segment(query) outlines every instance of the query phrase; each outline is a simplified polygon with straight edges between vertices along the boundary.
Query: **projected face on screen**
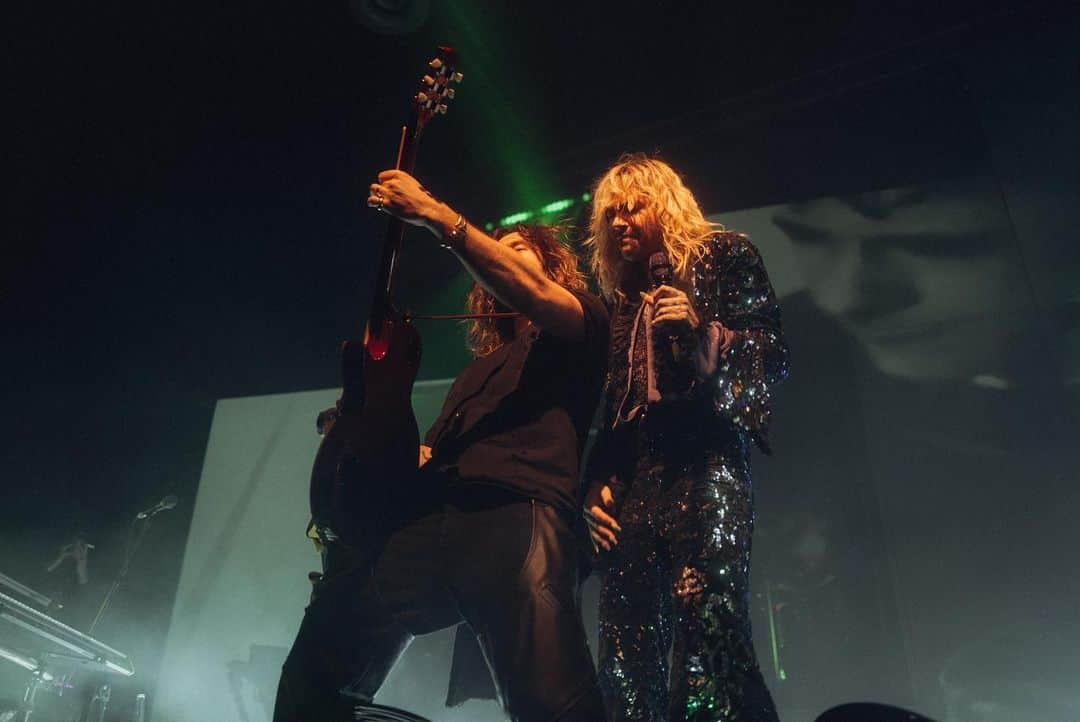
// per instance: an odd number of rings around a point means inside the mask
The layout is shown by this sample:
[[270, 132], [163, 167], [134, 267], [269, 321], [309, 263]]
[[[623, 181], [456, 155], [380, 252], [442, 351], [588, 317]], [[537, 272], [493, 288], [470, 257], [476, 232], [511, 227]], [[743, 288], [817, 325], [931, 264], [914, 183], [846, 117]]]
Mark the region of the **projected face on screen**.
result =
[[890, 375], [915, 379], [998, 379], [1007, 376], [1002, 369], [1009, 310], [1023, 297], [1012, 252], [1012, 233], [998, 195], [977, 179], [933, 185], [877, 191], [791, 204], [775, 211], [772, 222], [790, 238], [807, 290], [818, 306], [834, 317], [864, 345], [876, 367]]

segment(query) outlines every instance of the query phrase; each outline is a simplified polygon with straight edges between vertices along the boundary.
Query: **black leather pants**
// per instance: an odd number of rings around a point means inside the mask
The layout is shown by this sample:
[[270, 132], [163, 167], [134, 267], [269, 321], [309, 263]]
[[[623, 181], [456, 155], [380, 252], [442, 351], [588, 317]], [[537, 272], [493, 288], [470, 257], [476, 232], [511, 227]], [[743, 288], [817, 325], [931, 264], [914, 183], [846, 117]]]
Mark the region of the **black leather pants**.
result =
[[497, 491], [456, 493], [397, 529], [390, 536], [373, 567], [352, 568], [346, 550], [331, 548], [326, 561], [327, 574], [317, 587], [282, 671], [273, 722], [350, 720], [349, 711], [356, 701], [371, 701], [397, 659], [415, 636], [466, 622], [477, 635], [492, 670], [501, 700], [511, 719], [523, 722], [603, 721], [603, 710], [594, 667], [587, 647], [577, 600], [576, 542], [565, 520], [551, 507]]

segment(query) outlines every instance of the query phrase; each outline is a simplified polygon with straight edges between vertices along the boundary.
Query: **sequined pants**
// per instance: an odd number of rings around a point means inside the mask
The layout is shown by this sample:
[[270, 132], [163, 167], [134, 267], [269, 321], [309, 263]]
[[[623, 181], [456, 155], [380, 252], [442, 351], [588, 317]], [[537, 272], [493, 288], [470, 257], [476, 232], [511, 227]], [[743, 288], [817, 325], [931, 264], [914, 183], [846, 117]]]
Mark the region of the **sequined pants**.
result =
[[751, 641], [748, 586], [753, 517], [749, 465], [744, 448], [728, 454], [699, 454], [693, 463], [674, 463], [644, 456], [622, 502], [618, 519], [622, 530], [618, 544], [607, 560], [607, 573], [601, 587], [599, 659], [601, 685], [610, 719], [621, 722], [698, 721], [753, 722], [778, 720], [775, 707], [761, 675]]

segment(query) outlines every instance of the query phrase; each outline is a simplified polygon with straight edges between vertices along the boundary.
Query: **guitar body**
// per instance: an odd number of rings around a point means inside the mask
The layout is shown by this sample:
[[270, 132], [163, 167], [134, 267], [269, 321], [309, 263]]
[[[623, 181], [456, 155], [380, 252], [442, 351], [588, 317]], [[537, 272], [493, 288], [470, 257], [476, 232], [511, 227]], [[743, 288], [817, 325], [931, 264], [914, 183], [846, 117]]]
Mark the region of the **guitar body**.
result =
[[[362, 342], [345, 341], [342, 346], [343, 390], [335, 418], [320, 425], [323, 438], [314, 462], [309, 491], [312, 520], [319, 537], [326, 541], [339, 539], [360, 552], [372, 552], [407, 497], [418, 466], [419, 432], [410, 399], [420, 362], [421, 346], [418, 331], [398, 314], [392, 303], [395, 269], [405, 230], [403, 221], [391, 217], [376, 274], [375, 290]], [[446, 113], [446, 103], [453, 97], [452, 82], [460, 82], [462, 74], [455, 72], [456, 56], [452, 48], [440, 47], [414, 99], [414, 124], [402, 127], [396, 169], [413, 172], [420, 135], [433, 116]]]
[[[393, 317], [376, 342], [370, 336], [367, 344], [346, 341], [342, 345], [343, 392], [338, 416], [326, 427], [313, 467], [310, 490], [311, 515], [318, 526], [330, 529], [346, 543], [357, 546], [373, 543], [380, 533], [381, 523], [390, 519], [395, 508], [394, 499], [403, 499], [417, 467], [419, 431], [411, 403], [411, 395], [421, 356], [420, 337], [413, 325]], [[380, 342], [385, 344], [385, 353], [370, 354], [369, 348], [382, 349]]]

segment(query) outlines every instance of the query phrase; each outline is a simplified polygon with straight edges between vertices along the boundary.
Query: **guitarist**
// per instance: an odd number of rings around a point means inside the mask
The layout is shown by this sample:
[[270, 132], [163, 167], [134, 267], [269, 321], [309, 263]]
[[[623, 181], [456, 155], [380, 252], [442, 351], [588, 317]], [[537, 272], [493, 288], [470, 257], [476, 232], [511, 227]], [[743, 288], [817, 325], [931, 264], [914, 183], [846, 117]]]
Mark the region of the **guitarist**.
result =
[[274, 721], [344, 720], [354, 704], [369, 702], [412, 637], [466, 622], [479, 640], [507, 714], [520, 722], [603, 721], [603, 707], [577, 601], [578, 463], [605, 374], [609, 319], [603, 303], [587, 291], [574, 254], [545, 226], [519, 226], [490, 238], [400, 170], [389, 170], [370, 186], [369, 206], [426, 229], [460, 260], [477, 281], [468, 299], [471, 312], [518, 312], [475, 320], [469, 335], [475, 359], [453, 383], [440, 415], [420, 449], [420, 469], [399, 521], [371, 565], [360, 563], [340, 541], [328, 544], [326, 574], [318, 584], [282, 672]]

